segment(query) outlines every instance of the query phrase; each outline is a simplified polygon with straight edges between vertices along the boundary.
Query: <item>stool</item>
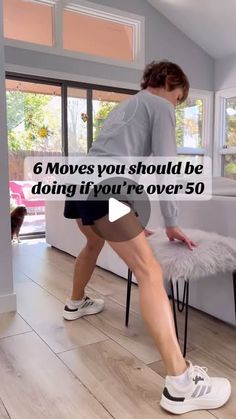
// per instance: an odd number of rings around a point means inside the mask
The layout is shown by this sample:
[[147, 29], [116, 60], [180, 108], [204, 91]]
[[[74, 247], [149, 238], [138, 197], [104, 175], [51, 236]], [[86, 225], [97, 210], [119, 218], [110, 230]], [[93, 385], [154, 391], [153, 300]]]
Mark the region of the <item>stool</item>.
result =
[[[184, 230], [185, 234], [199, 245], [191, 251], [179, 241], [169, 242], [164, 230], [158, 228], [148, 239], [150, 245], [162, 268], [164, 277], [170, 281], [171, 297], [173, 308], [173, 314], [176, 333], [177, 338], [179, 339], [176, 311], [176, 305], [179, 312], [185, 311], [184, 339], [183, 356], [186, 357], [187, 343], [188, 321], [189, 295], [190, 281], [205, 277], [219, 273], [231, 272], [233, 279], [234, 301], [235, 320], [236, 318], [236, 239], [219, 235], [215, 233], [189, 229]], [[129, 319], [132, 277], [132, 271], [128, 268], [126, 307], [125, 324], [128, 328]], [[183, 296], [180, 300], [179, 291], [179, 279], [184, 280]]]

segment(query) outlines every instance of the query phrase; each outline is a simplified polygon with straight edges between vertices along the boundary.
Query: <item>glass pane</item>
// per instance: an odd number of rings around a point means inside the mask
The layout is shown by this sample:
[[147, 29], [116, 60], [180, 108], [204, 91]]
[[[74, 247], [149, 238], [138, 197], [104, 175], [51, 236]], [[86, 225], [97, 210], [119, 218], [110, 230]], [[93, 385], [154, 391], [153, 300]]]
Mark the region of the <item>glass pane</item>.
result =
[[53, 46], [53, 7], [50, 5], [30, 1], [20, 0], [3, 0], [4, 26], [4, 37], [33, 43], [42, 45]]
[[108, 116], [111, 111], [122, 101], [129, 98], [132, 95], [128, 94], [119, 93], [115, 92], [99, 91], [94, 90], [93, 93], [93, 138], [95, 141], [105, 120]]
[[68, 88], [67, 116], [68, 120], [68, 147], [69, 155], [86, 154], [87, 152], [87, 125], [88, 121], [87, 110], [87, 91], [82, 89], [72, 88]]
[[229, 147], [236, 147], [236, 97], [232, 98], [230, 98], [226, 100], [226, 106], [225, 125], [226, 131], [225, 144]]
[[65, 10], [63, 13], [63, 47], [68, 50], [80, 52], [97, 56], [112, 58], [118, 60], [133, 61], [133, 28], [131, 25], [114, 22], [110, 20], [81, 13], [74, 11]]
[[236, 180], [236, 155], [224, 155], [223, 160], [224, 176], [228, 178], [230, 178]]
[[190, 97], [183, 104], [179, 105], [176, 109], [176, 138], [178, 147], [182, 147], [199, 148], [203, 147], [202, 135], [203, 115], [203, 100], [198, 98], [194, 98]]
[[6, 80], [7, 118], [8, 141], [9, 153], [9, 171], [11, 203], [11, 209], [20, 205], [25, 205], [27, 210], [27, 215], [24, 220], [20, 233], [25, 234], [45, 231], [45, 201], [31, 194], [31, 189], [33, 182], [24, 178], [24, 158], [30, 156], [44, 155], [46, 156], [54, 154], [58, 155], [62, 155], [61, 110], [61, 90], [59, 86], [41, 84], [24, 82], [13, 80]]

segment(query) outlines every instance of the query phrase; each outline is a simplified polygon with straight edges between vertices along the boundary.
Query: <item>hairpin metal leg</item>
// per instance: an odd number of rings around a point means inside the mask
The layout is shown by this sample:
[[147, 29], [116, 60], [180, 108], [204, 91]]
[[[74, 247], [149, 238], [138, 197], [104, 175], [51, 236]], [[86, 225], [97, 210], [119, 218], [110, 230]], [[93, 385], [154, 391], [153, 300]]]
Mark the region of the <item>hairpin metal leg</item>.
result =
[[[184, 358], [186, 356], [187, 346], [188, 321], [189, 296], [189, 279], [186, 279], [184, 285], [183, 297], [182, 301], [180, 301], [179, 296], [179, 288], [178, 279], [176, 282], [176, 288], [177, 298], [176, 300], [178, 311], [182, 313], [185, 307], [185, 316], [184, 337], [184, 343], [183, 354]], [[177, 320], [175, 303], [175, 299], [174, 284], [172, 278], [170, 282], [171, 286], [172, 301], [173, 307], [173, 314], [174, 320], [177, 339], [179, 340], [179, 338]], [[236, 285], [236, 278], [235, 280], [235, 287]]]
[[180, 301], [179, 296], [179, 288], [178, 279], [176, 282], [177, 299], [177, 307], [179, 312], [183, 312], [185, 305], [186, 295], [187, 281], [185, 281], [184, 285], [183, 296], [182, 301]]
[[128, 270], [127, 286], [127, 290], [126, 307], [126, 313], [125, 324], [127, 328], [128, 326], [129, 320], [130, 302], [131, 293], [132, 277], [132, 272], [129, 268]]
[[179, 339], [178, 330], [177, 319], [176, 312], [175, 301], [174, 286], [172, 278], [171, 278], [170, 282], [171, 288], [171, 297], [173, 310], [173, 314], [175, 327], [176, 334], [178, 341]]
[[235, 316], [235, 321], [236, 319], [236, 270], [234, 271], [233, 272], [233, 282], [234, 296], [234, 300]]
[[183, 354], [184, 358], [186, 356], [187, 346], [187, 342], [188, 324], [188, 317], [189, 299], [189, 280], [188, 278], [185, 282], [186, 289], [185, 296], [185, 323], [184, 340], [184, 347]]

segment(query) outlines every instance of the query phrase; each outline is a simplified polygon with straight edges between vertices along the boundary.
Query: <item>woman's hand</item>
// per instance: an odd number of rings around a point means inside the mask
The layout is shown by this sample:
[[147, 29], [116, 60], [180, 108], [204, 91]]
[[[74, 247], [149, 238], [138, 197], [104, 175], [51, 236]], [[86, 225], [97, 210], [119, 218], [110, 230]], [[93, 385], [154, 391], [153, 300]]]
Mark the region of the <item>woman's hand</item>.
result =
[[197, 244], [194, 242], [183, 233], [179, 227], [167, 227], [166, 229], [166, 233], [170, 241], [174, 241], [175, 239], [181, 241], [187, 245], [190, 250], [193, 250], [194, 247], [197, 247]]

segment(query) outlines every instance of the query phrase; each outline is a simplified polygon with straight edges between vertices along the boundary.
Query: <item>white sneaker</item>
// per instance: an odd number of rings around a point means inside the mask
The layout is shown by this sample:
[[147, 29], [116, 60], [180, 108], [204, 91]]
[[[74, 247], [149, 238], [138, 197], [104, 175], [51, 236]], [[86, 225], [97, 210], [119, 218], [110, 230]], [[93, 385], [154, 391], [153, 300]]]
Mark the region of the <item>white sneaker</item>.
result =
[[101, 299], [92, 299], [87, 296], [83, 298], [79, 304], [75, 304], [72, 300], [68, 299], [65, 306], [63, 311], [63, 315], [64, 319], [69, 320], [75, 320], [79, 318], [87, 315], [96, 314], [100, 312], [104, 309], [104, 301]]
[[189, 385], [186, 387], [177, 386], [175, 381], [168, 376], [166, 377], [165, 386], [160, 403], [161, 407], [169, 412], [176, 414], [181, 414], [196, 410], [215, 409], [224, 405], [228, 400], [231, 394], [231, 384], [227, 379], [223, 378], [209, 377], [207, 373], [207, 368], [204, 367], [194, 366], [188, 361], [189, 366], [188, 370], [189, 378]]

